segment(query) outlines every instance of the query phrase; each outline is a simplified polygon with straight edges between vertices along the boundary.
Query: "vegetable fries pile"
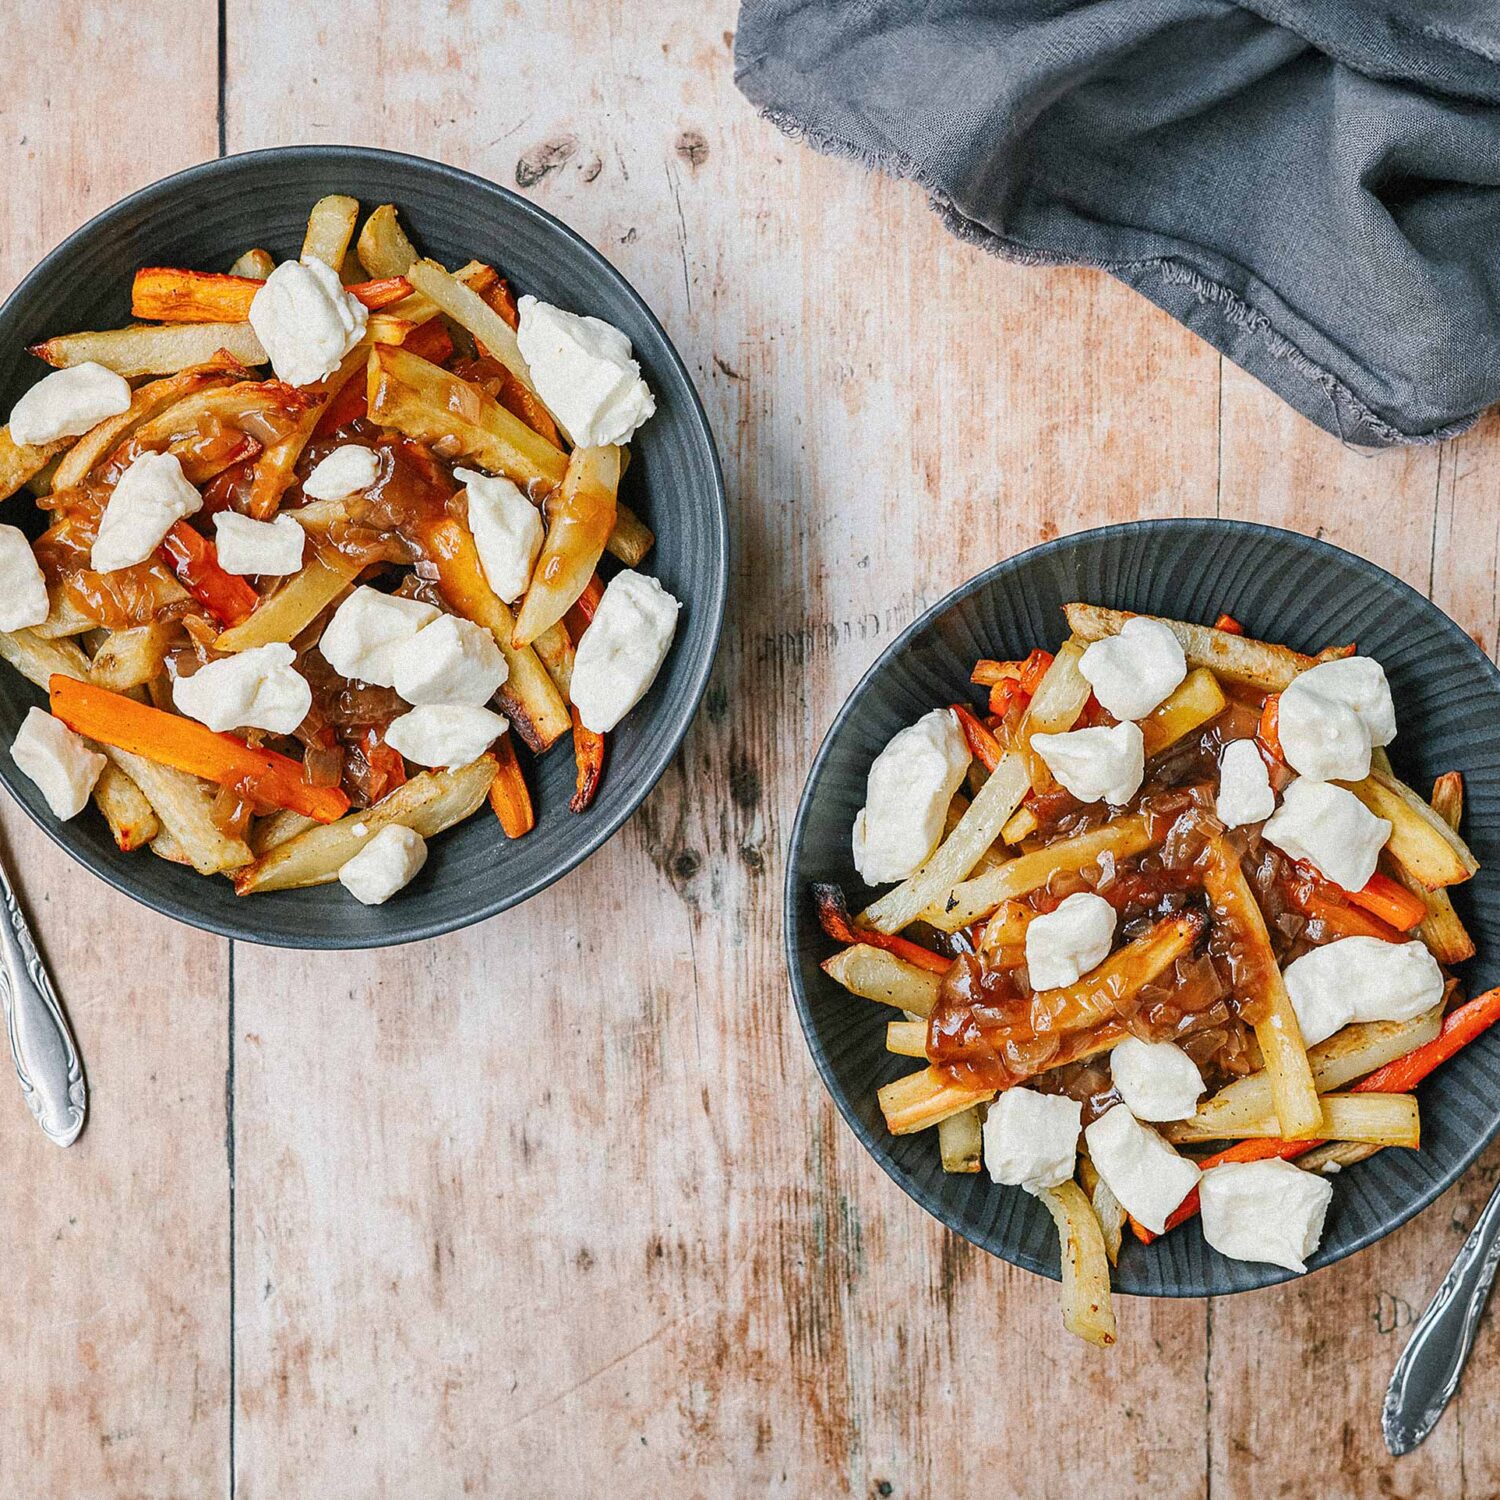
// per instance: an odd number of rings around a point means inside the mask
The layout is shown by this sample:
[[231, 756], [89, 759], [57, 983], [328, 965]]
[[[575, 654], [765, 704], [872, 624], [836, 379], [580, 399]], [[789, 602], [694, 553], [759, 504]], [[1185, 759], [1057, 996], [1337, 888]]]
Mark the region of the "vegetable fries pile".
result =
[[[617, 495], [632, 432], [655, 407], [622, 333], [512, 292], [494, 268], [474, 260], [452, 272], [417, 253], [388, 204], [360, 219], [355, 199], [331, 195], [312, 207], [300, 260], [278, 265], [264, 249], [247, 250], [225, 274], [149, 266], [134, 275], [131, 327], [51, 337], [31, 351], [54, 368], [0, 427], [0, 500], [27, 488], [50, 520], [34, 550], [17, 528], [0, 526], [0, 656], [49, 694], [52, 721], [34, 709], [12, 753], [61, 818], [94, 801], [122, 851], [141, 849], [232, 881], [240, 895], [332, 882], [361, 854], [385, 853], [345, 883], [362, 901], [382, 901], [420, 868], [426, 839], [473, 814], [487, 798], [509, 838], [534, 827], [533, 803], [511, 732], [537, 756], [570, 735], [577, 769], [573, 811], [587, 810], [601, 785], [608, 731], [648, 688], [669, 643], [678, 605], [654, 580], [629, 571], [605, 585], [598, 572], [606, 551], [627, 571], [640, 566], [655, 538]], [[592, 649], [592, 698], [582, 691]], [[538, 327], [527, 359], [528, 315]]]
[[[1116, 1341], [1109, 1280], [1127, 1226], [1146, 1244], [1200, 1214], [1208, 1241], [1227, 1255], [1303, 1269], [1320, 1236], [1333, 1174], [1388, 1147], [1419, 1147], [1418, 1083], [1500, 1017], [1500, 990], [1464, 1003], [1450, 969], [1475, 953], [1449, 893], [1479, 868], [1458, 832], [1464, 798], [1460, 774], [1440, 776], [1428, 801], [1397, 780], [1384, 750], [1396, 723], [1382, 670], [1347, 646], [1309, 657], [1248, 637], [1228, 615], [1209, 627], [1074, 604], [1065, 608], [1071, 635], [1057, 652], [976, 664], [972, 681], [989, 692], [985, 711], [957, 704], [900, 733], [875, 764], [854, 838], [856, 861], [869, 883], [895, 883], [854, 918], [837, 886], [814, 888], [821, 924], [840, 947], [822, 966], [849, 993], [905, 1013], [887, 1026], [887, 1050], [925, 1064], [879, 1089], [880, 1110], [894, 1135], [935, 1129], [943, 1168], [1025, 1187], [1041, 1198], [1059, 1227], [1066, 1328], [1101, 1347]], [[1120, 743], [1137, 755], [1129, 796], [1088, 798], [1079, 789]], [[1331, 881], [1323, 865], [1354, 872], [1355, 890]], [[883, 780], [896, 765], [899, 796], [882, 801]], [[926, 792], [933, 791], [927, 834], [917, 831]]]

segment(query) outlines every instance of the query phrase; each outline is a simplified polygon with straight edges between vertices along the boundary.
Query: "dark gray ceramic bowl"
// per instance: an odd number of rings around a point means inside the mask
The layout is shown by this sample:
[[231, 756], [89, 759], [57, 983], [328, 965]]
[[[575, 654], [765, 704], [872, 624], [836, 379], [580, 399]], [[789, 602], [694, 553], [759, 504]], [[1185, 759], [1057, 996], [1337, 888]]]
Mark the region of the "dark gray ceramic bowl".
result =
[[[708, 679], [721, 628], [728, 574], [727, 510], [714, 442], [690, 376], [651, 311], [608, 262], [567, 227], [522, 198], [478, 177], [418, 158], [363, 148], [322, 146], [268, 150], [209, 162], [156, 183], [100, 214], [45, 258], [0, 308], [0, 413], [47, 371], [25, 347], [53, 334], [127, 323], [132, 273], [143, 264], [222, 270], [251, 245], [284, 257], [298, 254], [310, 206], [327, 192], [351, 193], [366, 208], [393, 201], [418, 248], [449, 265], [476, 257], [498, 266], [516, 289], [612, 321], [630, 337], [658, 408], [637, 439], [622, 494], [657, 532], [657, 544], [644, 564], [684, 605], [673, 650], [649, 696], [612, 736], [603, 787], [588, 814], [568, 811], [575, 768], [565, 743], [528, 766], [539, 823], [529, 836], [510, 844], [487, 811], [435, 840], [425, 869], [408, 889], [383, 907], [363, 908], [337, 885], [237, 899], [226, 880], [203, 878], [144, 852], [121, 854], [92, 810], [60, 826], [32, 784], [0, 752], [0, 779], [44, 831], [95, 873], [148, 906], [208, 930], [256, 942], [321, 949], [382, 946], [433, 936], [497, 913], [535, 894], [580, 863], [616, 831], [658, 780], [688, 728]], [[0, 671], [0, 742], [8, 746], [26, 710], [44, 696], [8, 668]], [[41, 514], [17, 503], [6, 517], [40, 530]]]
[[[980, 1177], [943, 1174], [932, 1132], [895, 1139], [884, 1129], [875, 1090], [914, 1065], [884, 1052], [885, 1008], [850, 997], [817, 967], [836, 948], [820, 930], [808, 892], [812, 882], [839, 881], [856, 897], [864, 892], [852, 867], [849, 835], [871, 761], [893, 733], [936, 705], [972, 698], [968, 675], [977, 657], [1012, 658], [1039, 644], [1054, 649], [1067, 634], [1060, 606], [1074, 599], [1208, 623], [1226, 609], [1252, 633], [1307, 651], [1352, 640], [1384, 664], [1392, 685], [1401, 733], [1390, 749], [1399, 774], [1420, 789], [1450, 768], [1463, 771], [1467, 792], [1465, 834], [1483, 868], [1454, 898], [1480, 950], [1463, 975], [1471, 995], [1500, 981], [1500, 753], [1493, 728], [1500, 722], [1500, 674], [1462, 630], [1411, 588], [1357, 556], [1298, 534], [1230, 521], [1146, 521], [1100, 529], [1037, 547], [982, 574], [927, 612], [884, 651], [838, 715], [815, 760], [792, 832], [786, 890], [786, 942], [797, 1005], [812, 1055], [839, 1108], [866, 1148], [907, 1193], [950, 1228], [1011, 1263], [1057, 1278], [1058, 1252], [1051, 1218], [1031, 1196]], [[1372, 1243], [1430, 1203], [1468, 1167], [1500, 1126], [1500, 1037], [1491, 1032], [1446, 1064], [1421, 1088], [1422, 1151], [1388, 1150], [1339, 1175], [1322, 1245], [1311, 1265], [1324, 1267]], [[1198, 1296], [1255, 1288], [1289, 1278], [1282, 1269], [1227, 1260], [1208, 1248], [1196, 1228], [1188, 1225], [1146, 1248], [1128, 1238], [1114, 1279], [1117, 1290], [1145, 1295]]]

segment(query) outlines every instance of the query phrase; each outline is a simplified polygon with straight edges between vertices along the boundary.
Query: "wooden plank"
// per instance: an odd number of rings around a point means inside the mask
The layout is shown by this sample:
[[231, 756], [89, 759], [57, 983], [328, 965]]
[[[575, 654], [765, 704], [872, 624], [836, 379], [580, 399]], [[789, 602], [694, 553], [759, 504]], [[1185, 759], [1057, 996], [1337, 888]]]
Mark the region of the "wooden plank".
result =
[[[987, 1260], [926, 1220], [865, 1157], [815, 1080], [789, 1006], [779, 932], [780, 853], [812, 746], [857, 677], [890, 637], [951, 585], [1033, 540], [1126, 514], [1212, 513], [1217, 458], [1217, 357], [1157, 311], [1105, 277], [1016, 269], [952, 241], [916, 192], [825, 160], [781, 139], [732, 90], [726, 28], [733, 8], [674, 6], [656, 24], [534, 8], [502, 33], [477, 17], [418, 4], [374, 73], [332, 43], [347, 19], [238, 4], [230, 30], [229, 144], [357, 139], [427, 152], [516, 184], [607, 252], [658, 312], [694, 370], [720, 437], [738, 524], [735, 603], [714, 688], [680, 760], [638, 818], [601, 854], [551, 893], [483, 927], [415, 952], [357, 960], [241, 949], [237, 958], [238, 1491], [248, 1497], [318, 1484], [371, 1493], [1133, 1493], [1151, 1474], [1166, 1497], [1203, 1491], [1204, 1313], [1201, 1303], [1122, 1308], [1122, 1346], [1105, 1360], [1074, 1347], [1062, 1332], [1053, 1285]], [[557, 59], [584, 47], [598, 78], [641, 81], [592, 93], [558, 88]], [[1064, 1464], [1016, 1413], [1073, 1413]], [[311, 95], [275, 59], [317, 51], [320, 87]], [[746, 601], [797, 602], [769, 619]]]
[[[0, 1423], [0, 1467], [10, 1487], [48, 1495], [206, 1496], [223, 1488], [229, 1451], [228, 1178], [224, 1134], [228, 945], [151, 915], [71, 862], [8, 801], [0, 816], [4, 848], [72, 1019], [91, 1087], [90, 1118], [79, 1143], [62, 1153], [41, 1137], [4, 1065], [0, 1089], [0, 1219], [5, 1225], [6, 1295], [0, 1299], [0, 1351], [6, 1419]], [[216, 151], [216, 19], [213, 5], [140, 0], [81, 8], [23, 4], [5, 17], [8, 54], [25, 62], [0, 96], [0, 138], [6, 142], [7, 190], [0, 211], [0, 288], [7, 292], [40, 257], [80, 223], [127, 192]], [[150, 128], [163, 99], [171, 101], [171, 129]]]
[[[1377, 1246], [1307, 1281], [1213, 1302], [1209, 1349], [1211, 1492], [1360, 1497], [1375, 1492], [1409, 1495], [1463, 1493], [1464, 1466], [1456, 1423], [1445, 1423], [1416, 1454], [1397, 1463], [1386, 1454], [1379, 1428], [1380, 1403], [1413, 1318], [1430, 1296], [1435, 1280], [1456, 1250], [1449, 1215], [1439, 1205]], [[1440, 464], [1448, 460], [1434, 447], [1373, 454], [1351, 449], [1304, 421], [1242, 372], [1225, 364], [1221, 513], [1312, 533], [1375, 561], [1425, 592], [1432, 584]]]

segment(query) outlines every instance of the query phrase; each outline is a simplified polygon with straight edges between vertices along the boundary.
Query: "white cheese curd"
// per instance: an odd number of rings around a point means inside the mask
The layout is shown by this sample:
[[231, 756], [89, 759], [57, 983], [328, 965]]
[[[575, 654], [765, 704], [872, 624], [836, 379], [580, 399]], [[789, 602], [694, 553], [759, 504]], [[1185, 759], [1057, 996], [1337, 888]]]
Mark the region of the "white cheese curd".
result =
[[252, 299], [247, 317], [279, 379], [297, 387], [313, 384], [329, 376], [364, 335], [368, 317], [365, 307], [344, 289], [336, 272], [315, 257], [278, 264]]
[[402, 825], [390, 824], [379, 830], [358, 853], [339, 868], [338, 877], [347, 890], [365, 905], [381, 904], [410, 882], [426, 863], [427, 846], [420, 834]]
[[1065, 898], [1053, 912], [1035, 916], [1026, 928], [1024, 941], [1027, 969], [1032, 989], [1038, 991], [1070, 985], [1103, 961], [1110, 953], [1116, 924], [1116, 912], [1109, 902], [1094, 893], [1078, 892]]
[[91, 552], [90, 566], [98, 572], [108, 572], [139, 564], [150, 557], [176, 522], [201, 510], [202, 497], [184, 475], [179, 459], [174, 454], [147, 452], [136, 457], [118, 481], [107, 502]]
[[1132, 1036], [1123, 1040], [1109, 1053], [1113, 1081], [1125, 1105], [1139, 1121], [1177, 1121], [1193, 1116], [1204, 1089], [1203, 1079], [1196, 1064], [1182, 1048], [1170, 1042], [1148, 1043]]
[[125, 378], [95, 362], [86, 362], [53, 372], [31, 387], [10, 411], [9, 430], [13, 442], [23, 445], [43, 445], [61, 438], [81, 435], [103, 420], [126, 411], [131, 402], [131, 389]]
[[1278, 710], [1278, 735], [1285, 760], [1298, 774], [1320, 780], [1360, 780], [1369, 773], [1371, 747], [1389, 744], [1396, 735], [1395, 713], [1389, 686], [1382, 666], [1372, 658], [1358, 656], [1323, 663], [1299, 675], [1280, 695]]
[[627, 337], [613, 325], [593, 317], [575, 315], [526, 295], [519, 299], [518, 343], [541, 399], [576, 447], [626, 443], [655, 411], [655, 401], [641, 374]]
[[1198, 1182], [1201, 1174], [1197, 1165], [1172, 1149], [1154, 1129], [1140, 1123], [1126, 1106], [1116, 1104], [1084, 1131], [1088, 1151], [1095, 1168], [1126, 1211], [1154, 1234], [1164, 1231], [1166, 1220]]
[[1405, 1021], [1422, 1014], [1442, 999], [1445, 981], [1437, 962], [1424, 943], [1417, 941], [1395, 944], [1373, 937], [1344, 937], [1311, 950], [1288, 966], [1282, 975], [1306, 1045], [1316, 1045], [1354, 1021]]
[[180, 712], [218, 732], [239, 728], [258, 728], [281, 734], [293, 734], [312, 706], [311, 686], [295, 668], [296, 652], [288, 643], [271, 643], [206, 663], [190, 676], [175, 678], [172, 688], [173, 703]]
[[1202, 1230], [1207, 1244], [1231, 1259], [1274, 1264], [1302, 1274], [1320, 1242], [1334, 1186], [1324, 1178], [1282, 1159], [1226, 1164], [1205, 1171], [1199, 1184]]
[[1124, 721], [1140, 720], [1161, 704], [1185, 679], [1187, 668], [1183, 648], [1174, 633], [1159, 620], [1134, 616], [1125, 622], [1119, 634], [1089, 644], [1079, 661], [1079, 670], [1092, 688], [1100, 704], [1117, 719]]
[[318, 647], [331, 666], [346, 678], [393, 688], [395, 656], [398, 649], [439, 616], [440, 611], [432, 605], [383, 593], [367, 586], [360, 586], [338, 607], [323, 633]]
[[374, 450], [357, 444], [344, 444], [334, 449], [313, 468], [303, 483], [303, 494], [317, 500], [339, 500], [361, 492], [373, 484], [380, 473], [380, 459]]
[[571, 682], [571, 698], [585, 727], [598, 733], [613, 729], [647, 692], [661, 667], [672, 642], [681, 605], [655, 578], [625, 569], [608, 583], [592, 620], [578, 642]]
[[392, 721], [385, 732], [385, 742], [407, 759], [427, 767], [447, 767], [467, 765], [478, 759], [509, 726], [505, 718], [483, 707], [457, 704], [430, 704], [420, 706]]
[[1071, 1179], [1075, 1168], [1082, 1107], [1078, 1101], [1016, 1086], [1001, 1093], [989, 1107], [982, 1131], [984, 1162], [994, 1183], [1022, 1187], [1033, 1194]]
[[970, 765], [970, 752], [956, 716], [948, 708], [934, 710], [892, 737], [872, 763], [867, 779], [865, 805], [853, 820], [852, 849], [855, 868], [867, 885], [903, 881], [926, 861], [940, 841], [950, 804]]
[[454, 468], [455, 479], [466, 486], [469, 525], [487, 582], [500, 600], [510, 605], [526, 591], [545, 537], [540, 513], [511, 480], [462, 468]]
[[1392, 832], [1392, 824], [1370, 812], [1351, 791], [1328, 783], [1300, 778], [1285, 788], [1281, 805], [1263, 827], [1263, 837], [1294, 859], [1309, 861], [1327, 879], [1349, 891], [1360, 891], [1376, 871], [1379, 853]]
[[83, 809], [106, 763], [105, 757], [90, 747], [87, 741], [44, 710], [33, 706], [28, 712], [11, 746], [11, 755], [16, 765], [40, 790], [54, 815], [65, 822]]
[[1072, 795], [1085, 803], [1103, 800], [1115, 806], [1126, 804], [1140, 787], [1144, 773], [1144, 740], [1139, 726], [1130, 721], [1108, 728], [1098, 727], [1053, 734], [1034, 734], [1030, 742], [1059, 783]]
[[1275, 811], [1276, 803], [1266, 764], [1253, 740], [1236, 740], [1226, 745], [1219, 759], [1220, 780], [1215, 809], [1218, 818], [1228, 829], [1264, 821]]
[[45, 580], [28, 540], [20, 529], [11, 525], [0, 525], [0, 631], [8, 632], [41, 624], [49, 615], [49, 603]]
[[278, 515], [273, 521], [260, 521], [229, 510], [215, 515], [217, 559], [222, 570], [234, 575], [285, 576], [300, 571], [306, 537], [303, 529], [290, 515]]
[[508, 666], [490, 631], [472, 621], [444, 613], [396, 649], [393, 658], [393, 685], [399, 696], [414, 705], [443, 704], [484, 705], [508, 677]]

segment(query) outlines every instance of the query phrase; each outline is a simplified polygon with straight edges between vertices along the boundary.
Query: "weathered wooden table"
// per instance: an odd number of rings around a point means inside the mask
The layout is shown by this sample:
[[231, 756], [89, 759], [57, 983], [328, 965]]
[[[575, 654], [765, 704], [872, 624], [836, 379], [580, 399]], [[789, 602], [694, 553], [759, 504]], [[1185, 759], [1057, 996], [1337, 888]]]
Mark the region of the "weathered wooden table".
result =
[[732, 4], [526, 5], [23, 0], [8, 16], [0, 282], [7, 290], [55, 241], [128, 190], [215, 153], [299, 141], [371, 143], [431, 155], [517, 186], [605, 251], [655, 307], [700, 383], [724, 456], [736, 525], [735, 593], [714, 685], [682, 754], [637, 818], [586, 867], [521, 910], [425, 946], [363, 955], [302, 955], [226, 943], [154, 917], [74, 866], [6, 803], [0, 822], [80, 1037], [93, 1087], [89, 1130], [66, 1154], [47, 1145], [8, 1085], [0, 1085], [0, 1490], [47, 1496], [967, 1496], [1494, 1495], [1500, 1488], [1500, 1340], [1484, 1335], [1459, 1400], [1417, 1455], [1392, 1464], [1378, 1438], [1378, 1401], [1404, 1337], [1500, 1170], [1500, 1150], [1422, 1217], [1363, 1255], [1296, 1285], [1212, 1302], [1122, 1304], [1120, 1347], [1100, 1358], [1061, 1333], [1055, 1287], [983, 1256], [927, 1219], [871, 1164], [825, 1098], [795, 1024], [780, 946], [782, 852], [810, 754], [843, 697], [896, 629], [966, 576], [1032, 542], [1114, 519], [1183, 514], [1247, 517], [1314, 532], [1377, 561], [1430, 594], [1489, 650], [1496, 645], [1500, 420], [1446, 446], [1372, 456], [1342, 449], [1141, 299], [1097, 273], [1012, 268], [946, 237], [916, 191], [811, 155], [756, 118], [731, 85]]

